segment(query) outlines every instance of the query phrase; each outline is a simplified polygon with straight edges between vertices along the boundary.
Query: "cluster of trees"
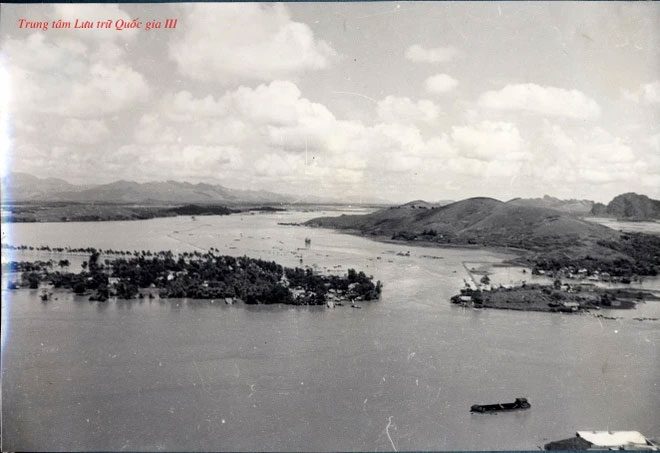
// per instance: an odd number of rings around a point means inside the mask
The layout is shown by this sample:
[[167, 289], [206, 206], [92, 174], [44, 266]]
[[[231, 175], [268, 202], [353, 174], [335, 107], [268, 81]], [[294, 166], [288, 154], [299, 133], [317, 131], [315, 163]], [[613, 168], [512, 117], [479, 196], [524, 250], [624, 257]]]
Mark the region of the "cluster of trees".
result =
[[[105, 300], [111, 296], [127, 299], [144, 296], [140, 293], [140, 288], [150, 288], [158, 292], [160, 298], [192, 298], [199, 299], [238, 298], [249, 304], [263, 304], [279, 303], [305, 305], [324, 304], [330, 292], [350, 300], [371, 300], [380, 298], [381, 282], [373, 283], [373, 278], [351, 268], [345, 276], [328, 276], [316, 274], [309, 269], [286, 268], [274, 262], [244, 257], [223, 256], [215, 253], [213, 249], [207, 253], [187, 252], [176, 256], [170, 251], [151, 253], [143, 252], [132, 256], [101, 260], [101, 252], [93, 250], [79, 273], [59, 271], [52, 272], [49, 265], [22, 262], [14, 265], [15, 269], [23, 271], [22, 278], [23, 284], [36, 289], [41, 281], [50, 282], [55, 288], [66, 288], [78, 294], [91, 294], [90, 300]], [[153, 298], [153, 290], [147, 293]]]
[[[441, 244], [461, 243], [468, 244], [475, 244], [479, 242], [472, 239], [467, 239], [461, 240], [453, 233], [445, 231], [439, 232], [432, 228], [425, 229], [420, 232], [410, 231], [404, 230], [395, 232], [392, 236], [392, 239], [404, 240], [409, 241], [413, 241], [418, 239], [428, 241], [432, 241]], [[484, 242], [484, 245], [494, 245], [492, 244], [488, 244]]]
[[241, 212], [221, 205], [199, 205], [191, 204], [179, 206], [166, 206], [162, 207], [152, 206], [132, 206], [110, 203], [102, 203], [91, 206], [75, 203], [53, 204], [48, 203], [38, 207], [32, 206], [13, 206], [10, 215], [3, 219], [10, 222], [77, 221], [139, 220], [180, 215], [226, 215]]
[[628, 233], [622, 235], [619, 241], [599, 241], [598, 245], [606, 247], [631, 257], [631, 260], [614, 260], [607, 270], [613, 275], [620, 276], [628, 276], [632, 274], [654, 276], [658, 274], [658, 269], [660, 266], [660, 237], [641, 233]]
[[231, 209], [221, 205], [201, 205], [190, 204], [186, 205], [171, 208], [167, 208], [165, 212], [177, 215], [227, 215], [240, 212], [240, 211]]
[[362, 271], [357, 272], [353, 269], [348, 269], [346, 276], [338, 276], [334, 275], [326, 276], [315, 274], [309, 269], [293, 268], [286, 268], [285, 271], [286, 278], [291, 287], [302, 289], [306, 294], [299, 298], [306, 304], [323, 304], [331, 290], [336, 294], [343, 296], [348, 299], [353, 300], [357, 299], [364, 300], [374, 300], [380, 297], [382, 286], [380, 280], [373, 284], [373, 277], [369, 277]]
[[29, 271], [39, 272], [54, 266], [54, 261], [50, 260], [46, 261], [39, 260], [31, 262], [27, 261], [22, 261], [18, 262], [14, 261], [7, 263], [7, 272], [31, 272]]

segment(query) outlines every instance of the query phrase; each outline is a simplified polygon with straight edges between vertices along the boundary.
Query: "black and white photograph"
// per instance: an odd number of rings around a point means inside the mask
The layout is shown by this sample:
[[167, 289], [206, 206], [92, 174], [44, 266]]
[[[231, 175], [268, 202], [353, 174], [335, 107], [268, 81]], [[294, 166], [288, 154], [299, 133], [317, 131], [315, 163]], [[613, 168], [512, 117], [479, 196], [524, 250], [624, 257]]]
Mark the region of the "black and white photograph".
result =
[[660, 2], [453, 1], [40, 3], [0, 2], [1, 358], [1, 451], [106, 451], [357, 452], [527, 450], [660, 450]]

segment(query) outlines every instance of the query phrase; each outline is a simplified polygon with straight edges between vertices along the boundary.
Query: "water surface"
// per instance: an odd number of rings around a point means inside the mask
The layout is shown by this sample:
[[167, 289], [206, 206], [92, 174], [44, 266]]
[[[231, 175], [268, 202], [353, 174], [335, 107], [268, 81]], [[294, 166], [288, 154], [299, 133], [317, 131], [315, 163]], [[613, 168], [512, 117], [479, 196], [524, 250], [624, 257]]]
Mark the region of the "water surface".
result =
[[[660, 316], [659, 304], [648, 302], [623, 319], [605, 320], [590, 316], [470, 309], [452, 306], [448, 301], [468, 277], [465, 263], [499, 263], [508, 256], [485, 250], [435, 249], [388, 244], [326, 230], [277, 225], [278, 222], [299, 222], [324, 213], [288, 212], [215, 217], [151, 219], [147, 221], [11, 225], [12, 244], [183, 251], [216, 247], [224, 253], [271, 259], [285, 265], [311, 265], [324, 272], [344, 272], [349, 266], [361, 269], [386, 283], [381, 301], [363, 305], [363, 309], [277, 306], [229, 306], [189, 300], [93, 303], [68, 293], [58, 292], [55, 300], [42, 304], [34, 290], [3, 291], [2, 409], [4, 450], [361, 450], [533, 449], [549, 440], [569, 437], [578, 429], [636, 429], [651, 437], [660, 435], [659, 359], [660, 323], [635, 321], [633, 316]], [[529, 398], [533, 408], [524, 412], [494, 415], [469, 414], [471, 404], [510, 401], [521, 396]], [[517, 278], [520, 270], [512, 269], [493, 273], [495, 281]], [[310, 248], [304, 246], [305, 236], [312, 239]]]

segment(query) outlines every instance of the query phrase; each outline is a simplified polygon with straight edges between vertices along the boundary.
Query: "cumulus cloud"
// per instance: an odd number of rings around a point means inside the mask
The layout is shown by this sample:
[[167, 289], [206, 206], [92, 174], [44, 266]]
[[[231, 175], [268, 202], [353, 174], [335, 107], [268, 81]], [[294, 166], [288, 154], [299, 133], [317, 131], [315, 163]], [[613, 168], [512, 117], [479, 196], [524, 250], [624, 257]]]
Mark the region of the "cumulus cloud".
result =
[[117, 59], [115, 54], [106, 55], [101, 52], [95, 52], [96, 48], [81, 41], [67, 38], [59, 39], [50, 39], [42, 33], [33, 33], [23, 39], [8, 39], [2, 49], [6, 57], [13, 91], [22, 95], [13, 97], [12, 110], [76, 117], [96, 117], [121, 111], [145, 101], [149, 95], [149, 87], [144, 77], [127, 64]]
[[446, 74], [437, 74], [426, 79], [425, 84], [425, 88], [427, 92], [434, 94], [443, 94], [453, 90], [457, 87], [458, 81]]
[[479, 106], [488, 109], [510, 111], [524, 111], [542, 115], [564, 117], [573, 119], [590, 120], [598, 118], [601, 110], [599, 104], [578, 90], [568, 90], [561, 88], [537, 85], [532, 83], [525, 84], [510, 84], [497, 91], [488, 91], [482, 94], [478, 101]]
[[263, 84], [253, 89], [248, 87], [242, 86], [236, 90], [225, 95], [223, 100], [235, 110], [259, 123], [283, 126], [291, 126], [307, 120], [320, 121], [330, 121], [334, 119], [334, 115], [323, 105], [311, 102], [302, 96], [298, 87], [293, 83], [286, 81], [274, 81], [267, 85]]
[[344, 137], [340, 125], [350, 123], [337, 121], [333, 114], [324, 106], [310, 101], [302, 96], [298, 87], [292, 82], [276, 80], [268, 84], [261, 84], [253, 88], [244, 86], [226, 92], [217, 99], [210, 95], [197, 99], [190, 92], [182, 91], [169, 95], [165, 95], [155, 111], [143, 114], [136, 132], [136, 138], [142, 143], [175, 143], [235, 144], [254, 145], [258, 143], [268, 143], [283, 149], [303, 151], [308, 147], [327, 146], [327, 142], [336, 142]]
[[623, 91], [623, 95], [625, 99], [633, 102], [647, 104], [656, 104], [660, 103], [660, 80], [656, 80], [656, 81], [642, 85], [637, 89], [632, 91], [626, 90]]
[[76, 144], [89, 145], [99, 143], [107, 138], [111, 133], [103, 120], [84, 120], [73, 118], [68, 118], [60, 125], [59, 136], [63, 141]]
[[[167, 179], [182, 180], [187, 180], [193, 175], [199, 179], [212, 179], [217, 177], [219, 173], [228, 176], [241, 173], [242, 169], [245, 165], [243, 152], [236, 147], [228, 146], [189, 144], [160, 144], [145, 146], [137, 144], [128, 144], [118, 148], [115, 152], [104, 154], [93, 165], [102, 165], [107, 168], [117, 167], [122, 169], [125, 178], [132, 178], [142, 180], [164, 179], [161, 175], [166, 175]], [[131, 162], [130, 166], [126, 166], [126, 162]]]
[[543, 153], [537, 155], [535, 161], [538, 179], [546, 181], [552, 184], [606, 184], [618, 182], [628, 182], [644, 176], [650, 168], [634, 152], [630, 145], [600, 127], [580, 128], [570, 133], [560, 126], [555, 124], [546, 123], [541, 138], [540, 147], [545, 148]]
[[336, 51], [326, 42], [317, 38], [306, 24], [293, 21], [284, 5], [271, 5], [255, 3], [240, 4], [226, 3], [222, 4], [195, 4], [186, 6], [185, 33], [172, 40], [169, 47], [169, 53], [181, 73], [193, 79], [229, 83], [247, 80], [270, 80], [294, 76], [304, 71], [323, 69], [337, 56]]
[[649, 137], [646, 141], [646, 143], [652, 147], [655, 151], [660, 152], [660, 132]]
[[426, 100], [420, 100], [416, 102], [406, 97], [388, 96], [377, 103], [377, 112], [378, 116], [382, 121], [393, 123], [401, 122], [405, 123], [426, 122], [430, 123], [437, 119], [439, 115], [439, 109], [432, 101]]
[[465, 126], [453, 126], [451, 136], [452, 140], [462, 151], [462, 155], [467, 158], [485, 161], [515, 161], [527, 159], [528, 155], [523, 149], [524, 142], [516, 125], [508, 122], [499, 122], [483, 121], [477, 125]]
[[[279, 184], [290, 183], [296, 185], [315, 182], [326, 188], [355, 184], [360, 181], [367, 183], [373, 178], [389, 174], [394, 175], [418, 170], [429, 159], [438, 161], [451, 152], [446, 136], [426, 140], [415, 123], [431, 121], [438, 116], [437, 107], [431, 101], [413, 101], [407, 98], [386, 97], [377, 106], [379, 122], [373, 125], [339, 119], [325, 106], [305, 98], [294, 83], [286, 81], [275, 81], [253, 87], [241, 86], [216, 97], [208, 95], [197, 98], [186, 90], [164, 96], [155, 110], [142, 115], [135, 129], [135, 140], [140, 145], [129, 149], [137, 154], [140, 149], [153, 160], [153, 149], [171, 149], [176, 146], [229, 147], [241, 149], [244, 173], [234, 172], [236, 178], [256, 177]], [[218, 169], [226, 176], [230, 170], [225, 166]], [[144, 155], [135, 160], [147, 164]], [[149, 169], [159, 166], [148, 164]], [[181, 173], [185, 168], [176, 168]]]
[[454, 47], [448, 47], [426, 48], [418, 44], [414, 44], [407, 49], [405, 53], [406, 58], [416, 63], [442, 63], [450, 61], [459, 53]]

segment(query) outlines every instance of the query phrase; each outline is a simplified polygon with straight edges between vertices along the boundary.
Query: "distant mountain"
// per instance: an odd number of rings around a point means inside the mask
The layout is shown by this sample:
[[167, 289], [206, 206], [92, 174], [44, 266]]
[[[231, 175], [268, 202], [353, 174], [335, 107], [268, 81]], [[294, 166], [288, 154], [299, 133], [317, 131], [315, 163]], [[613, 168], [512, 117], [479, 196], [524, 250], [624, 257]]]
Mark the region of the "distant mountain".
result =
[[551, 246], [575, 244], [578, 240], [607, 240], [615, 238], [619, 233], [604, 226], [582, 220], [566, 213], [557, 210], [523, 204], [507, 203], [491, 198], [471, 198], [440, 207], [418, 209], [419, 202], [413, 202], [364, 215], [346, 215], [338, 217], [317, 218], [309, 221], [307, 225], [359, 231], [364, 234], [404, 239], [423, 239], [441, 243], [474, 244], [509, 246], [531, 249]]
[[95, 186], [85, 190], [64, 192], [58, 194], [59, 198], [64, 201], [89, 202], [152, 203], [158, 202], [167, 203], [199, 203], [280, 202], [287, 202], [292, 200], [284, 195], [262, 191], [254, 191], [230, 189], [220, 185], [214, 185], [201, 183], [195, 184], [173, 181], [138, 183], [131, 181], [118, 181], [113, 183]]
[[2, 179], [2, 199], [4, 200], [18, 194], [22, 199], [26, 200], [48, 198], [51, 194], [62, 192], [84, 190], [85, 186], [75, 186], [61, 179], [53, 178], [39, 178], [26, 173], [10, 173], [7, 177]]
[[[40, 178], [24, 173], [12, 173], [2, 180], [2, 202], [12, 201], [17, 202], [35, 201], [50, 202], [78, 202], [83, 203], [170, 204], [195, 203], [199, 204], [280, 203], [327, 203], [356, 202], [352, 200], [340, 200], [304, 195], [292, 195], [263, 191], [232, 189], [223, 186], [203, 183], [194, 184], [186, 182], [169, 181], [140, 183], [122, 180], [107, 184], [80, 186], [74, 185], [60, 179], [50, 178]], [[365, 199], [364, 203], [383, 203], [382, 200], [372, 201]]]
[[554, 209], [563, 212], [579, 215], [585, 215], [590, 214], [595, 203], [590, 200], [579, 200], [577, 199], [563, 200], [546, 195], [542, 198], [529, 198], [531, 199], [516, 198], [508, 201], [509, 204], [521, 206], [539, 207], [543, 208]]
[[617, 196], [606, 205], [598, 203], [593, 206], [591, 214], [598, 216], [612, 216], [620, 219], [643, 220], [649, 220], [660, 219], [660, 200], [652, 199], [644, 195], [640, 195], [635, 193], [626, 193]]

